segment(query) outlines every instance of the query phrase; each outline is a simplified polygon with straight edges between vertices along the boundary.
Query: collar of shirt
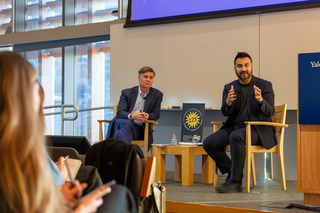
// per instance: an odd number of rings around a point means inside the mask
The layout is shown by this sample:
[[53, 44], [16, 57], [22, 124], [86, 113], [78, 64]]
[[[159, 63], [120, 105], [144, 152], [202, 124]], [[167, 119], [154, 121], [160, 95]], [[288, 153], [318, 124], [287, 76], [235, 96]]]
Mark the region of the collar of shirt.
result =
[[148, 92], [147, 90], [144, 96], [143, 93], [141, 91], [140, 86], [138, 87], [139, 89], [139, 93], [141, 98], [145, 99], [147, 96], [150, 90], [149, 88]]

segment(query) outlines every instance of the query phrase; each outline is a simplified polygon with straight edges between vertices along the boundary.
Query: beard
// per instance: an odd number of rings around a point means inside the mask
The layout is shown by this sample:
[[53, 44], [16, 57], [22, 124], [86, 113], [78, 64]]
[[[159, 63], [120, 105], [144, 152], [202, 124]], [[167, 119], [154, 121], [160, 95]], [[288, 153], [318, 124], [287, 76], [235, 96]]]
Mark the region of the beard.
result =
[[[236, 73], [238, 78], [241, 80], [243, 80], [250, 79], [252, 76], [252, 72], [253, 70], [249, 71], [243, 71], [239, 73]], [[244, 76], [241, 76], [243, 75], [240, 75], [244, 73], [248, 75]]]

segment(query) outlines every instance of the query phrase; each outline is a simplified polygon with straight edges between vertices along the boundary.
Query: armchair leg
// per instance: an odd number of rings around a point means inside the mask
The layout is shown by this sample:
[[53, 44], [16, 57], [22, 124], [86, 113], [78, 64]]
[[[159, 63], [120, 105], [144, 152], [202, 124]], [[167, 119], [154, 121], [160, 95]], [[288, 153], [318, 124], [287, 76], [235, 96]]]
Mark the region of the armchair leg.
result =
[[251, 127], [252, 126], [248, 125], [246, 127], [246, 192], [249, 193], [250, 191], [250, 178], [251, 160], [251, 131]]
[[248, 159], [252, 157], [248, 157], [246, 165], [246, 192], [249, 193], [250, 191], [250, 159]]
[[281, 173], [282, 186], [283, 190], [286, 190], [286, 185], [285, 172], [284, 165], [284, 161], [283, 157], [282, 152], [278, 152], [279, 158], [280, 167]]
[[258, 185], [256, 183], [256, 173], [255, 168], [254, 157], [254, 153], [252, 153], [251, 160], [251, 170], [252, 176], [253, 186], [254, 186]]
[[148, 157], [148, 147], [145, 146], [144, 149], [144, 158], [147, 159]]
[[102, 122], [99, 122], [99, 142], [103, 141], [103, 129]]
[[217, 187], [218, 171], [218, 168], [215, 162], [213, 162], [214, 167], [213, 168], [213, 173], [214, 171], [213, 178], [213, 183], [214, 187]]

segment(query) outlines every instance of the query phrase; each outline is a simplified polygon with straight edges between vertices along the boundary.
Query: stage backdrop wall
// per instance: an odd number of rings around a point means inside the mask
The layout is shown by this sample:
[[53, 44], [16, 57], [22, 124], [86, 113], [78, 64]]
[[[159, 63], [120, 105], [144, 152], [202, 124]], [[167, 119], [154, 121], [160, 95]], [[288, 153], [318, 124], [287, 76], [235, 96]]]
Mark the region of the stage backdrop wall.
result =
[[182, 105], [182, 103], [206, 103], [206, 107], [220, 108], [221, 104], [222, 91], [224, 84], [236, 79], [233, 68], [233, 59], [238, 51], [246, 51], [253, 57], [254, 75], [268, 80], [273, 83], [276, 96], [276, 104], [288, 103], [288, 109], [297, 109], [297, 54], [305, 52], [319, 52], [320, 48], [320, 8], [263, 14], [188, 22], [142, 27], [125, 29], [122, 24], [111, 25], [111, 104], [117, 104], [122, 89], [137, 85], [137, 72], [143, 66], [147, 65], [153, 67], [156, 72], [154, 87], [160, 89], [164, 94], [163, 105]]

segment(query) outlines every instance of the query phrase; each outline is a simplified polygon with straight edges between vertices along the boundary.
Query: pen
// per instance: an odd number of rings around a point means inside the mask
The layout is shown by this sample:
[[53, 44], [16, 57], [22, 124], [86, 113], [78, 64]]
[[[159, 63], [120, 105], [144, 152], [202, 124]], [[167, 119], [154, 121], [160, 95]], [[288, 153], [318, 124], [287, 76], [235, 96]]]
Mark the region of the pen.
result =
[[69, 155], [68, 155], [62, 160], [64, 161], [69, 158]]
[[[69, 158], [69, 155], [68, 155], [62, 160], [64, 161]], [[58, 162], [54, 163], [57, 165], [58, 165]]]
[[[142, 110], [138, 110], [140, 111], [141, 114], [142, 112]], [[142, 115], [143, 117], [145, 116], [143, 115]]]

